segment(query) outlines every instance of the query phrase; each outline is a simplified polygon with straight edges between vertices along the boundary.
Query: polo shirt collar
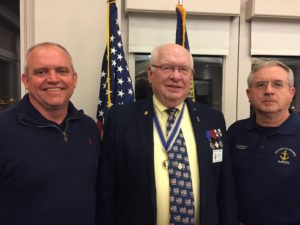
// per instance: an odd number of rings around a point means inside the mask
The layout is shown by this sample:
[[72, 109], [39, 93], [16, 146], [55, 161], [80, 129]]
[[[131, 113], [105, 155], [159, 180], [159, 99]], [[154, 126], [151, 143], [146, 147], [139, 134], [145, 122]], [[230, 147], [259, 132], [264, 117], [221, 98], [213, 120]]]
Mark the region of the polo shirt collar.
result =
[[[291, 113], [287, 120], [276, 129], [276, 133], [278, 134], [291, 135], [295, 134], [300, 124], [300, 120], [296, 113], [295, 112], [291, 112]], [[245, 125], [246, 129], [251, 130], [258, 129], [258, 125], [259, 126], [256, 122], [255, 117], [254, 118], [250, 118]]]
[[[22, 99], [16, 106], [16, 113], [19, 120], [24, 122], [33, 126], [47, 126], [55, 124], [54, 122], [48, 120], [41, 115], [34, 107], [31, 103], [29, 99], [29, 95], [27, 93]], [[66, 118], [64, 119], [79, 119], [83, 117], [83, 110], [77, 110], [71, 102], [69, 102], [68, 107], [68, 113]]]

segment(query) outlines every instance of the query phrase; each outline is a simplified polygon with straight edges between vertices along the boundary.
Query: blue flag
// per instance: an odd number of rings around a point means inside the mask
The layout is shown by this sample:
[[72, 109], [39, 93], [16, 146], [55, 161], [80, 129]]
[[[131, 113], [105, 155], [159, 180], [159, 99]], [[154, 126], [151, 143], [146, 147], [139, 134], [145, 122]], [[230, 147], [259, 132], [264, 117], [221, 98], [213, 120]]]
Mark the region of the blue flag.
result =
[[127, 64], [124, 53], [122, 41], [121, 34], [118, 23], [118, 16], [116, 4], [113, 0], [113, 2], [108, 2], [109, 11], [108, 9], [108, 25], [109, 29], [107, 39], [107, 44], [105, 52], [103, 58], [101, 74], [101, 80], [100, 87], [99, 100], [97, 114], [97, 123], [101, 133], [102, 131], [104, 121], [109, 109], [113, 105], [120, 105], [135, 101], [134, 100], [134, 95], [131, 78], [129, 72]]
[[[188, 50], [190, 50], [186, 26], [186, 11], [182, 5], [178, 3], [176, 7], [177, 20], [176, 33], [176, 41], [175, 43], [184, 47]], [[192, 79], [188, 95], [188, 97], [192, 98], [193, 101], [197, 100], [195, 98], [194, 80]]]
[[176, 44], [182, 45], [184, 47], [189, 50], [189, 45], [187, 33], [186, 26], [186, 12], [183, 6], [179, 4], [177, 4], [176, 9], [177, 19], [176, 36]]

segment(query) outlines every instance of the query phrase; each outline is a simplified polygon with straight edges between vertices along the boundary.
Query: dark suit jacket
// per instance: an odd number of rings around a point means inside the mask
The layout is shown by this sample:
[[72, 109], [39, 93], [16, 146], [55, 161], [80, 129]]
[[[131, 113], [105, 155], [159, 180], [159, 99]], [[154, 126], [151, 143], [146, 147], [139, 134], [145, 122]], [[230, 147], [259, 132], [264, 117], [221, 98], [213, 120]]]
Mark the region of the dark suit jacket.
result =
[[[153, 109], [152, 97], [147, 99], [119, 107], [112, 107], [105, 124], [103, 143], [103, 148], [100, 166], [100, 195], [98, 201], [99, 206], [98, 215], [98, 224], [105, 225], [156, 225], [156, 196], [154, 166], [153, 119], [154, 107]], [[208, 107], [198, 103], [194, 103], [190, 101], [186, 101], [193, 127], [196, 142], [200, 173], [200, 225], [237, 225], [233, 178], [227, 144], [225, 137], [225, 123], [222, 113], [213, 110]], [[212, 129], [218, 129], [222, 129], [224, 146], [223, 151], [223, 162], [219, 163], [212, 163], [212, 150], [206, 137], [206, 131]]]

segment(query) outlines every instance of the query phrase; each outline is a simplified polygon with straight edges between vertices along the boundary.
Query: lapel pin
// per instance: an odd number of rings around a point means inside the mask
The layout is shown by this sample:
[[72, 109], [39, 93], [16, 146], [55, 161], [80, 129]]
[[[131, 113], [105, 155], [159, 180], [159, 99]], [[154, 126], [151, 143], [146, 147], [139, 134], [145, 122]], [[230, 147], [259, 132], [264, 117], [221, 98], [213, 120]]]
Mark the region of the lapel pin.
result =
[[146, 117], [148, 115], [148, 111], [145, 111], [144, 114]]

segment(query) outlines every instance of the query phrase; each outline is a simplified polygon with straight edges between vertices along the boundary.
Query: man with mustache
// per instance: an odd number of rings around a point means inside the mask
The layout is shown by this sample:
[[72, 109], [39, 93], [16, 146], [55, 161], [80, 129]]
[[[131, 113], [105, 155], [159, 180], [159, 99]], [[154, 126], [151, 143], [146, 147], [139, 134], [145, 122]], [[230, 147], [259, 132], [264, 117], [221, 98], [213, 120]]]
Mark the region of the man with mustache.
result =
[[288, 66], [281, 62], [276, 60], [269, 60], [268, 59], [255, 61], [252, 66], [252, 70], [248, 78], [248, 86], [247, 93], [251, 106], [254, 111], [254, 116], [244, 120], [238, 121], [231, 126], [228, 131], [229, 142], [236, 185], [239, 221], [245, 225], [293, 225], [300, 224], [300, 178], [299, 174], [300, 168], [300, 121], [296, 113], [289, 110], [295, 93], [293, 72]]

